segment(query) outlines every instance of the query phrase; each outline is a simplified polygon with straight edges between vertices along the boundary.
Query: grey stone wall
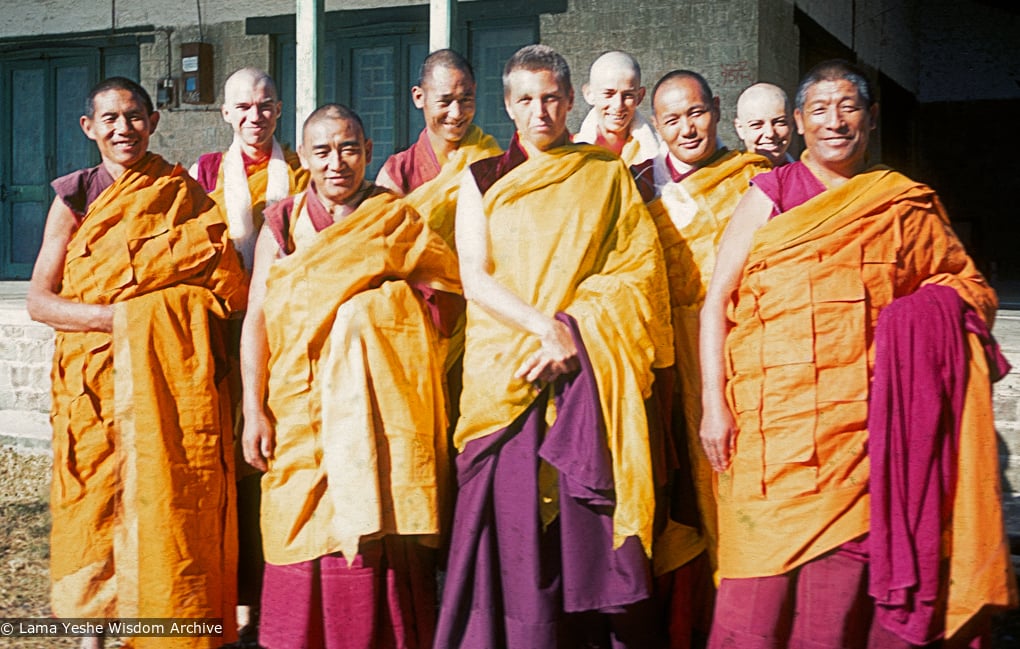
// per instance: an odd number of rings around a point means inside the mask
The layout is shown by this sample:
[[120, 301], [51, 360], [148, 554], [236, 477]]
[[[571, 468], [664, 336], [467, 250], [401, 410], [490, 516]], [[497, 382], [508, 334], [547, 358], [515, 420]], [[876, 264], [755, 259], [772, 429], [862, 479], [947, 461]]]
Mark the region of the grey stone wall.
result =
[[[241, 67], [253, 66], [268, 70], [271, 64], [269, 36], [246, 36], [243, 21], [204, 25], [204, 40], [213, 44], [214, 79], [217, 97], [212, 105], [191, 105], [180, 103], [173, 107], [161, 110], [161, 122], [151, 141], [151, 148], [173, 162], [180, 162], [187, 168], [203, 153], [216, 150], [224, 150], [231, 142], [231, 129], [223, 120], [219, 110], [223, 100], [223, 83], [232, 72]], [[153, 93], [158, 80], [168, 75], [168, 61], [167, 55], [168, 39], [167, 33], [159, 33], [153, 43], [140, 46], [140, 82]], [[169, 60], [170, 76], [179, 79], [182, 73], [180, 50], [181, 43], [200, 41], [198, 25], [188, 25], [173, 29], [169, 37], [170, 56]]]
[[737, 139], [731, 126], [737, 97], [742, 89], [759, 78], [757, 28], [758, 0], [651, 0], [639, 3], [627, 3], [614, 0], [570, 0], [567, 13], [541, 16], [541, 41], [563, 53], [571, 67], [576, 97], [569, 124], [575, 130], [589, 109], [581, 95], [581, 86], [587, 81], [589, 64], [602, 52], [612, 49], [623, 49], [638, 59], [649, 94], [641, 108], [644, 114], [651, 115], [650, 89], [664, 73], [677, 68], [693, 69], [703, 75], [721, 99], [722, 117], [719, 133], [728, 145], [736, 147]]

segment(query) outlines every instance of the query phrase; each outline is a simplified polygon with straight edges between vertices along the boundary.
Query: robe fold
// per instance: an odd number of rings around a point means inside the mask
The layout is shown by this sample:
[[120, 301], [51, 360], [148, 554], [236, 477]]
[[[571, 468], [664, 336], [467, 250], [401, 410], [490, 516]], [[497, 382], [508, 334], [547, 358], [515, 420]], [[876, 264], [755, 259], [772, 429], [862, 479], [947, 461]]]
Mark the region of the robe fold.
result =
[[[650, 553], [654, 502], [645, 400], [650, 394], [654, 367], [666, 367], [672, 363], [672, 341], [662, 255], [655, 229], [625, 165], [612, 153], [591, 145], [565, 145], [522, 162], [496, 181], [482, 196], [489, 224], [493, 278], [550, 317], [561, 311], [573, 317], [589, 352], [596, 376], [615, 482], [614, 547], [618, 547], [629, 537], [637, 535], [646, 551]], [[471, 302], [468, 307], [461, 416], [453, 439], [458, 448], [501, 430], [523, 413], [537, 396], [533, 386], [512, 376], [521, 363], [540, 347], [538, 338], [499, 321]]]
[[[236, 597], [232, 435], [223, 341], [212, 321], [245, 308], [246, 290], [238, 258], [228, 240], [220, 211], [183, 169], [149, 153], [95, 199], [68, 245], [60, 296], [76, 302], [114, 305], [114, 332], [57, 332], [53, 374], [53, 462], [51, 554], [52, 607], [60, 617], [233, 618]], [[135, 647], [219, 647], [226, 638], [137, 638]], [[226, 635], [233, 635], [233, 624], [225, 623]]]
[[750, 179], [769, 168], [767, 160], [755, 154], [728, 152], [675, 183], [665, 168], [665, 157], [655, 161], [656, 199], [647, 205], [657, 227], [666, 262], [676, 354], [676, 391], [682, 410], [683, 430], [673, 431], [675, 445], [687, 445], [697, 503], [672, 503], [672, 509], [696, 507], [701, 530], [671, 520], [657, 539], [653, 556], [655, 574], [663, 574], [685, 564], [706, 548], [714, 567], [717, 535], [713, 489], [713, 471], [702, 448], [699, 436], [701, 404], [699, 349], [699, 316], [714, 266], [719, 241], [737, 204], [747, 189]]
[[[614, 481], [595, 373], [575, 320], [559, 313], [557, 319], [569, 326], [578, 351], [579, 370], [547, 389], [508, 427], [469, 443], [457, 458], [458, 502], [436, 646], [469, 649], [529, 648], [552, 649], [563, 645], [569, 632], [561, 613], [595, 611], [614, 613], [649, 597], [650, 577], [639, 539], [630, 536], [619, 549], [613, 550], [612, 520]], [[552, 496], [543, 492], [543, 471], [551, 467], [557, 477], [559, 518], [546, 523], [536, 503]], [[651, 647], [648, 638], [628, 646]]]
[[[989, 359], [1003, 359], [984, 324], [949, 286], [930, 285], [892, 302], [879, 316], [875, 334], [875, 361], [868, 413], [871, 511], [868, 545], [870, 564], [869, 592], [876, 600], [875, 621], [913, 645], [925, 645], [955, 632], [986, 605], [1015, 606], [1016, 589], [1001, 508], [1001, 493], [994, 461], [997, 442], [991, 408], [990, 371], [996, 367]], [[979, 343], [968, 347], [968, 330]], [[965, 427], [964, 410], [969, 410]]]
[[[495, 139], [481, 130], [477, 125], [472, 125], [454, 153], [439, 167], [425, 130], [414, 146], [413, 165], [407, 170], [390, 166], [388, 161], [386, 168], [392, 179], [406, 187], [406, 199], [425, 219], [430, 228], [441, 236], [451, 249], [456, 249], [454, 231], [457, 192], [462, 174], [473, 162], [499, 154], [501, 150]], [[403, 173], [407, 176], [393, 176], [392, 173]]]
[[739, 285], [726, 315], [734, 324], [726, 340], [727, 398], [739, 430], [731, 468], [718, 476], [719, 571], [722, 578], [742, 578], [783, 574], [869, 531], [867, 428], [869, 385], [873, 360], [873, 333], [879, 312], [895, 298], [912, 293], [925, 283], [951, 286], [990, 323], [997, 299], [950, 228], [942, 206], [932, 190], [890, 170], [876, 167], [772, 219], [757, 231]]
[[262, 524], [266, 561], [276, 565], [293, 564], [340, 552], [350, 559], [357, 555], [360, 542], [387, 534], [438, 535], [446, 470], [446, 416], [441, 384], [445, 350], [424, 306], [411, 285], [458, 293], [459, 281], [455, 256], [406, 203], [387, 192], [368, 197], [355, 212], [321, 231], [294, 252], [275, 261], [270, 269], [264, 305], [269, 349], [267, 412], [276, 429], [276, 448], [263, 481]]

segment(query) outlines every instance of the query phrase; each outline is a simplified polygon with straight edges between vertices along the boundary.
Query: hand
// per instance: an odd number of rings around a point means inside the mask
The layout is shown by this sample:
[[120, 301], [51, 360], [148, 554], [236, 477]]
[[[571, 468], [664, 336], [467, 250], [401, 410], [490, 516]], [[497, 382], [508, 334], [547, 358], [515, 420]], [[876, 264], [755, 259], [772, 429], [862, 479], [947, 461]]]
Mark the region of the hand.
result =
[[275, 431], [268, 417], [260, 410], [251, 416], [245, 415], [244, 427], [242, 437], [242, 448], [245, 461], [250, 465], [259, 470], [264, 472], [268, 470], [267, 460], [272, 457], [275, 446]]
[[728, 407], [721, 405], [713, 408], [705, 408], [702, 416], [699, 433], [704, 451], [713, 469], [717, 472], [722, 472], [728, 469], [733, 455], [737, 433], [735, 421]]
[[552, 382], [560, 376], [574, 371], [580, 366], [577, 357], [577, 349], [570, 328], [561, 321], [553, 319], [546, 333], [541, 337], [541, 348], [529, 357], [514, 374], [515, 378], [523, 379], [530, 383], [542, 382], [547, 384]]

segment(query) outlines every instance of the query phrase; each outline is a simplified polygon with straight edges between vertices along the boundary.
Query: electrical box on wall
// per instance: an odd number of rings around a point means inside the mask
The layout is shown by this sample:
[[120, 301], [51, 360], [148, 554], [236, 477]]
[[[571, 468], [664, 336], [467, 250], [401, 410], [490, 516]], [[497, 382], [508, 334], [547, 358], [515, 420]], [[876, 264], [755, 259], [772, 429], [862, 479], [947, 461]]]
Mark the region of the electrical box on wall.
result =
[[158, 109], [165, 109], [174, 107], [176, 104], [176, 88], [174, 79], [171, 77], [166, 77], [157, 81], [156, 103]]
[[195, 42], [181, 44], [182, 72], [180, 88], [180, 98], [182, 102], [192, 104], [212, 104], [215, 99], [215, 90], [213, 78], [213, 46], [208, 43]]

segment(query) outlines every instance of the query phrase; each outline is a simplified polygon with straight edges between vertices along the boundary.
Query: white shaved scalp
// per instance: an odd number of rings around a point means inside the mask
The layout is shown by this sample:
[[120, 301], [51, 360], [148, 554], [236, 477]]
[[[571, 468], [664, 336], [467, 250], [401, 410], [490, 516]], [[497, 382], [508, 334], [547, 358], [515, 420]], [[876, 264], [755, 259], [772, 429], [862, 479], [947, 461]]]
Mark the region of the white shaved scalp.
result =
[[770, 83], [757, 83], [750, 86], [742, 92], [737, 101], [737, 118], [742, 121], [750, 119], [749, 112], [753, 114], [761, 112], [760, 107], [767, 104], [782, 105], [787, 113], [789, 112], [789, 103], [786, 93], [779, 87]]
[[630, 55], [621, 51], [610, 51], [601, 55], [592, 63], [589, 73], [589, 82], [593, 82], [595, 78], [608, 73], [611, 74], [622, 70], [626, 70], [634, 75], [637, 85], [640, 85], [641, 77], [640, 67], [636, 60]]
[[277, 89], [274, 80], [264, 71], [260, 69], [252, 67], [246, 67], [237, 70], [229, 76], [224, 84], [224, 100], [227, 104], [227, 99], [235, 89], [240, 87], [246, 90], [262, 85], [271, 91], [274, 99], [279, 100]]

